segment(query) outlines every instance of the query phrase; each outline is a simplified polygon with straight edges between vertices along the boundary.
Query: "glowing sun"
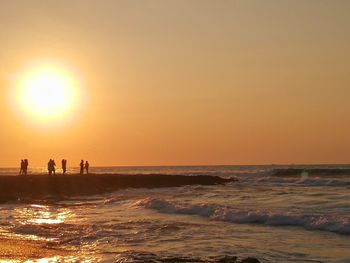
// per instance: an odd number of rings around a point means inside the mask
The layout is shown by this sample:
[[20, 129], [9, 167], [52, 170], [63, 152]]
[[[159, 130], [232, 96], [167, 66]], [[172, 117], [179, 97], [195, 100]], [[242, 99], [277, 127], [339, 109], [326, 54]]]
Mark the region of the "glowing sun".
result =
[[72, 111], [76, 102], [78, 94], [77, 86], [73, 78], [68, 73], [61, 69], [51, 65], [46, 65], [35, 68], [26, 73], [20, 81], [18, 98], [21, 106], [25, 111], [39, 118], [55, 118], [64, 116]]

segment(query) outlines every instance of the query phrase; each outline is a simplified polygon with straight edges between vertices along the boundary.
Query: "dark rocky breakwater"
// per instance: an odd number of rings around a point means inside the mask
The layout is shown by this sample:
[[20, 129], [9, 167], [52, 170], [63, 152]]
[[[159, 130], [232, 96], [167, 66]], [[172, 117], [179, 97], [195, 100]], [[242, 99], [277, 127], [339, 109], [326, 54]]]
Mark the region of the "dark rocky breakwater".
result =
[[208, 185], [223, 184], [234, 181], [236, 179], [227, 179], [216, 176], [202, 175], [191, 176], [179, 175], [152, 174], [146, 175], [93, 174], [87, 175], [75, 175], [53, 175], [55, 176], [43, 175], [11, 176], [0, 176], [0, 203], [11, 201], [17, 201], [24, 202], [32, 200], [42, 200], [46, 198], [61, 199], [77, 196], [101, 194], [115, 191], [120, 189], [131, 188], [149, 188], [172, 187], [178, 187], [186, 185]]

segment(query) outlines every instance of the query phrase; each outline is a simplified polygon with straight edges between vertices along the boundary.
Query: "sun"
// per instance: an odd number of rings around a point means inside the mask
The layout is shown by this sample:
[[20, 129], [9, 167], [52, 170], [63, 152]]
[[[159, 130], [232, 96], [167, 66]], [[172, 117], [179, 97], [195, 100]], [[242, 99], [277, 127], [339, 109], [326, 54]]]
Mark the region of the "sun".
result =
[[19, 92], [18, 97], [21, 108], [26, 112], [38, 118], [42, 118], [46, 119], [51, 118], [56, 118], [65, 116], [73, 110], [77, 101], [78, 93], [78, 87], [72, 76], [62, 69], [53, 65], [41, 65], [30, 70], [24, 74], [19, 83]]

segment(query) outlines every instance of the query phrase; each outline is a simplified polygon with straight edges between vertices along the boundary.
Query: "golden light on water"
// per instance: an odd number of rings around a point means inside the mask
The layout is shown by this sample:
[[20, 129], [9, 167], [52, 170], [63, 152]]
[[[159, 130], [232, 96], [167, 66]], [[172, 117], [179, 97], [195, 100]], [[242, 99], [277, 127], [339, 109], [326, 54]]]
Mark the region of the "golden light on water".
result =
[[48, 64], [46, 65], [40, 65], [32, 68], [22, 76], [20, 78], [18, 85], [18, 90], [17, 99], [22, 109], [27, 113], [36, 118], [45, 119], [61, 117], [65, 116], [73, 111], [78, 99], [78, 95], [79, 95], [77, 82], [74, 80], [73, 76], [63, 69], [55, 65]]
[[[14, 209], [13, 214], [17, 231], [6, 231], [2, 232], [2, 238], [6, 238], [6, 242], [2, 246], [0, 256], [0, 262], [12, 263], [23, 262], [29, 263], [40, 262], [45, 263], [52, 262], [77, 262], [77, 255], [70, 254], [67, 250], [64, 249], [47, 246], [48, 242], [52, 243], [57, 241], [59, 237], [55, 237], [58, 224], [62, 224], [70, 220], [74, 220], [75, 214], [68, 208], [62, 207], [54, 208], [51, 206], [45, 205], [33, 204], [31, 205]], [[94, 262], [97, 260], [91, 260], [89, 259], [78, 262]], [[52, 235], [45, 235], [48, 231]]]
[[26, 219], [26, 223], [45, 224], [59, 224], [65, 222], [66, 219], [73, 216], [71, 211], [68, 209], [50, 210], [48, 206], [38, 205], [31, 205], [31, 209], [27, 209], [23, 211], [24, 212], [26, 217], [31, 218], [27, 220]]

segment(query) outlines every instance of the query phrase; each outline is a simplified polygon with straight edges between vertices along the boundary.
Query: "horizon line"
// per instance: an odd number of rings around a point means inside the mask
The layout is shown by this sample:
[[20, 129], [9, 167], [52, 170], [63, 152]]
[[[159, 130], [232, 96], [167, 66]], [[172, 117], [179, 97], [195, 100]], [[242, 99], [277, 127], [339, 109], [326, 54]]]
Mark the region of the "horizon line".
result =
[[[350, 163], [269, 163], [265, 164], [205, 164], [201, 165], [201, 164], [186, 165], [182, 164], [176, 165], [171, 165], [167, 164], [163, 165], [104, 165], [90, 166], [93, 168], [97, 168], [118, 167], [123, 168], [142, 167], [146, 168], [157, 167], [209, 167], [230, 166], [338, 166], [343, 165], [345, 166], [350, 165]], [[0, 165], [0, 169], [16, 169], [19, 167], [1, 167]], [[31, 166], [29, 167], [40, 168], [44, 168], [47, 166]], [[69, 166], [72, 168], [79, 168], [79, 166]]]

